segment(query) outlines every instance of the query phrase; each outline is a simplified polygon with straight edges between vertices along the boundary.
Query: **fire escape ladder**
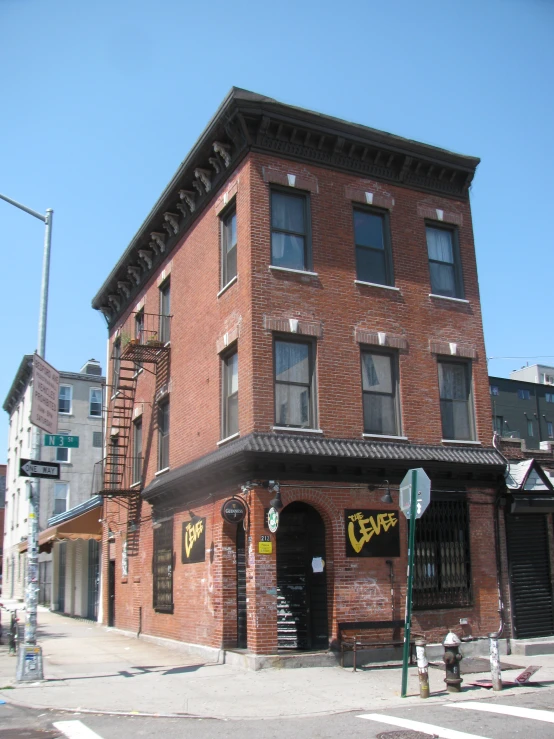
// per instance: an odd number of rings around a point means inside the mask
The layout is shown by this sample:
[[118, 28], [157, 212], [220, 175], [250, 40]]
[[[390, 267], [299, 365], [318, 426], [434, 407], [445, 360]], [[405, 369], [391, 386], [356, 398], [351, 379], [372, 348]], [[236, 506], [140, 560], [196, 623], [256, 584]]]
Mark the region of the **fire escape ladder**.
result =
[[132, 424], [132, 420], [137, 384], [137, 372], [135, 363], [122, 359], [119, 371], [119, 379], [117, 387], [113, 389], [108, 420], [108, 446], [104, 469], [104, 490], [108, 493], [113, 490], [114, 494], [121, 493], [124, 487], [129, 487], [124, 482], [124, 478], [131, 478], [126, 472], [129, 466], [128, 457]]

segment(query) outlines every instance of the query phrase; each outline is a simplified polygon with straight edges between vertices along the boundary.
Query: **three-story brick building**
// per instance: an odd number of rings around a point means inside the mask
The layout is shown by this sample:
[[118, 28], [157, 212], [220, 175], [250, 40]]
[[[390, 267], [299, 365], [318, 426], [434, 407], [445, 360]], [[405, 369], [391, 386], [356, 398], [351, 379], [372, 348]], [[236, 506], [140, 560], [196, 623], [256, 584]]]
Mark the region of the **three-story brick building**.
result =
[[[117, 626], [219, 650], [243, 647], [253, 654], [276, 654], [279, 649], [327, 649], [336, 645], [339, 622], [399, 619], [404, 611], [407, 525], [398, 508], [398, 487], [408, 468], [423, 467], [432, 480], [432, 503], [417, 528], [414, 626], [433, 640], [465, 621], [464, 633], [485, 634], [498, 628], [498, 588], [494, 541], [494, 499], [505, 465], [492, 446], [492, 423], [469, 195], [478, 160], [288, 105], [242, 90], [232, 89], [92, 301], [108, 321], [111, 364], [106, 456], [98, 491], [107, 496], [104, 512], [103, 619]], [[222, 519], [222, 502], [236, 495], [249, 507], [243, 524]], [[269, 503], [283, 506], [276, 534], [267, 527]]]

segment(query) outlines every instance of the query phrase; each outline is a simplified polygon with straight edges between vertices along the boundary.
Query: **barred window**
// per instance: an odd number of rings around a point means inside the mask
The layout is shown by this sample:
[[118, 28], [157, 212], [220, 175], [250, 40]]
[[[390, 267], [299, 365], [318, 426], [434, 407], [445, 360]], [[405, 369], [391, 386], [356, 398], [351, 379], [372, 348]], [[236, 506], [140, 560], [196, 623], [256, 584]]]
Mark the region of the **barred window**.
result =
[[465, 500], [432, 501], [423, 517], [417, 521], [413, 592], [413, 605], [415, 609], [451, 608], [472, 605], [471, 574], [469, 538], [469, 520], [468, 505]]
[[153, 607], [156, 611], [173, 613], [173, 517], [157, 525], [153, 532], [154, 536], [153, 567]]

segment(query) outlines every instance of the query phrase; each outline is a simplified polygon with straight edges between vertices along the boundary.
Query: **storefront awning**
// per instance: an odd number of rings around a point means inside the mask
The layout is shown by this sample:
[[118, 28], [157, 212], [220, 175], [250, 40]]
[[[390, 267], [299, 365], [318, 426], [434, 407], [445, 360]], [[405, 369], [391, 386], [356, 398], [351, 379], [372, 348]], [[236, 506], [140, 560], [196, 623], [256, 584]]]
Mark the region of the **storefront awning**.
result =
[[[102, 536], [102, 525], [100, 519], [100, 509], [102, 505], [102, 499], [98, 496], [55, 517], [49, 519], [48, 523], [52, 525], [38, 534], [39, 552], [50, 552], [54, 541], [75, 540], [79, 539], [86, 540], [93, 539], [99, 541]], [[27, 552], [27, 540], [19, 544], [19, 552]]]

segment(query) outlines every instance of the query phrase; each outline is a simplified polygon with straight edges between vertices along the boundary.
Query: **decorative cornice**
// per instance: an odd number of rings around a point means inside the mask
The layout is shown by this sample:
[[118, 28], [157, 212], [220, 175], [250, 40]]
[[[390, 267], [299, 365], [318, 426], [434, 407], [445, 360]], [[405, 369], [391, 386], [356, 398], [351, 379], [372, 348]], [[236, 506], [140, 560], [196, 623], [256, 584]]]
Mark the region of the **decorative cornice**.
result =
[[199, 217], [248, 151], [274, 154], [287, 159], [340, 170], [352, 174], [461, 200], [467, 199], [468, 189], [480, 160], [422, 144], [370, 128], [280, 103], [272, 99], [234, 87], [205, 129], [93, 300], [92, 307], [103, 312], [110, 326], [114, 326], [145, 283]]

